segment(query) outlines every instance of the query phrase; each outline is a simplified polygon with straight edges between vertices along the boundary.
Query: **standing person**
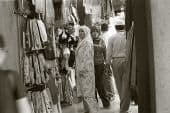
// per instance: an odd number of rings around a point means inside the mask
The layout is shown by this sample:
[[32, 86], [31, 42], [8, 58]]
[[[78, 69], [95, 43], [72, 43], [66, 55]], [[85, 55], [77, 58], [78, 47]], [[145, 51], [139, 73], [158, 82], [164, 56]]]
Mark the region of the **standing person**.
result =
[[[112, 69], [110, 64], [106, 64], [104, 68], [104, 83], [106, 94], [106, 96], [110, 99], [108, 100], [113, 100], [115, 95], [114, 91], [113, 78], [113, 74]], [[105, 43], [106, 47], [106, 59], [107, 57], [108, 52], [107, 49], [108, 45], [108, 41], [112, 36], [112, 34], [108, 31], [109, 27], [108, 29], [108, 24], [105, 23], [101, 25], [101, 29], [102, 33], [100, 36], [102, 40], [103, 39]]]
[[129, 80], [129, 76], [127, 72], [128, 72], [128, 61], [126, 51], [127, 51], [126, 44], [126, 39], [125, 28], [124, 21], [122, 20], [118, 20], [115, 27], [116, 27], [117, 33], [109, 40], [108, 49], [108, 62], [110, 62], [112, 66], [113, 71], [115, 78], [115, 80], [119, 95], [120, 99], [120, 113], [128, 113], [128, 111], [130, 103], [130, 95]]
[[90, 35], [90, 29], [86, 26], [80, 26], [79, 33], [79, 43], [76, 52], [76, 77], [77, 97], [81, 97], [83, 98], [83, 102], [85, 111], [85, 113], [98, 113], [98, 105], [95, 96], [95, 81], [94, 64], [94, 57], [93, 42]]
[[[0, 69], [0, 113], [32, 113], [31, 108], [28, 102], [28, 100], [25, 94], [24, 90], [24, 86], [21, 81], [18, 74], [16, 72], [9, 70], [4, 70]], [[2, 35], [0, 35], [0, 67], [2, 66], [4, 62], [6, 57], [5, 46], [4, 40]]]
[[78, 37], [74, 36], [75, 29], [74, 28], [74, 23], [70, 22], [65, 27], [65, 28], [59, 36], [59, 43], [61, 47], [61, 55], [59, 60], [60, 62], [60, 73], [62, 77], [62, 84], [63, 96], [62, 103], [65, 104], [71, 105], [73, 102], [73, 85], [75, 85], [71, 83], [71, 81], [75, 81], [74, 67], [75, 63], [75, 52], [77, 45], [78, 41]]
[[106, 108], [110, 107], [110, 103], [109, 100], [106, 95], [105, 86], [103, 79], [104, 79], [103, 74], [104, 76], [104, 67], [106, 59], [106, 46], [104, 41], [102, 40], [104, 39], [99, 38], [100, 32], [99, 28], [98, 28], [95, 26], [94, 25], [91, 29], [91, 35], [93, 40], [94, 52], [94, 59], [95, 75], [95, 79], [96, 83], [95, 81], [96, 89], [97, 89], [96, 96], [97, 99], [97, 91], [98, 93], [102, 101], [104, 109], [105, 108]]

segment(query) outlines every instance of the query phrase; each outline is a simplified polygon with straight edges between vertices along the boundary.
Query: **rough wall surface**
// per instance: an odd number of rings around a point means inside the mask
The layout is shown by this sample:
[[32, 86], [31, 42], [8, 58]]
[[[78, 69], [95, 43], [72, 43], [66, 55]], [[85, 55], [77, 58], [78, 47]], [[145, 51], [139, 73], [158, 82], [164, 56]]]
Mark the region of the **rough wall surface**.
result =
[[153, 37], [154, 55], [155, 69], [156, 95], [156, 103], [157, 113], [170, 113], [170, 100], [169, 102], [170, 96], [170, 55], [170, 0], [151, 0], [151, 5], [152, 19], [152, 23], [153, 29], [152, 27], [153, 33]]

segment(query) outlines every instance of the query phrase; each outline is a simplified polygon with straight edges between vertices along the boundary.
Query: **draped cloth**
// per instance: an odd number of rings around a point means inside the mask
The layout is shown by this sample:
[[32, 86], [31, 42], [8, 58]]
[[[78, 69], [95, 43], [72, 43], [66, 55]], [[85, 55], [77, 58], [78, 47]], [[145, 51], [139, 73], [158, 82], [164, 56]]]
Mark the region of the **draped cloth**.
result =
[[97, 113], [98, 111], [98, 105], [95, 96], [95, 81], [94, 64], [94, 55], [93, 42], [90, 35], [90, 29], [86, 26], [82, 26], [79, 28], [83, 30], [85, 34], [85, 38], [79, 43], [76, 52], [76, 73], [77, 91], [77, 96], [79, 97], [83, 97], [84, 107], [87, 113], [87, 110], [90, 113]]

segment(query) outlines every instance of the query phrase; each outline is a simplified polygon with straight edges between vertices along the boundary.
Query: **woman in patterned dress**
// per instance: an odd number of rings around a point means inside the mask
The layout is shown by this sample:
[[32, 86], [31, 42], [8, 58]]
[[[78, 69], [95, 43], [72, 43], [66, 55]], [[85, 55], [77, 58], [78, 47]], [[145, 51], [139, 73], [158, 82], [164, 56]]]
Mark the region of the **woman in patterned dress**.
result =
[[76, 73], [77, 91], [77, 96], [83, 98], [83, 102], [85, 111], [85, 113], [98, 113], [98, 109], [99, 107], [96, 100], [95, 95], [95, 82], [94, 65], [94, 54], [93, 43], [92, 39], [90, 35], [90, 29], [86, 26], [80, 26], [79, 33], [79, 43], [76, 52]]

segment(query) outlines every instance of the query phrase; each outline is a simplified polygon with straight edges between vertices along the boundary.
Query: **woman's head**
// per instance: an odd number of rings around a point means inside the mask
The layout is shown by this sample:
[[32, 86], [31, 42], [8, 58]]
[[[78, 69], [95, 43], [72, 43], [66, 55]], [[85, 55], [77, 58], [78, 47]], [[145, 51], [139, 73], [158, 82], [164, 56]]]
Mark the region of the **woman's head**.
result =
[[6, 57], [6, 52], [4, 48], [5, 48], [5, 45], [4, 38], [1, 34], [0, 37], [0, 65], [2, 65], [3, 64]]
[[85, 37], [89, 37], [90, 35], [90, 29], [86, 26], [80, 26], [79, 31], [79, 36], [81, 40], [85, 38]]
[[92, 26], [91, 30], [91, 34], [92, 38], [98, 38], [100, 34], [100, 30], [99, 27], [95, 26]]

